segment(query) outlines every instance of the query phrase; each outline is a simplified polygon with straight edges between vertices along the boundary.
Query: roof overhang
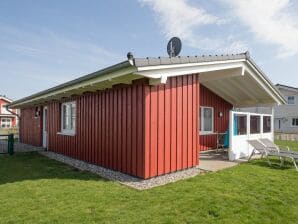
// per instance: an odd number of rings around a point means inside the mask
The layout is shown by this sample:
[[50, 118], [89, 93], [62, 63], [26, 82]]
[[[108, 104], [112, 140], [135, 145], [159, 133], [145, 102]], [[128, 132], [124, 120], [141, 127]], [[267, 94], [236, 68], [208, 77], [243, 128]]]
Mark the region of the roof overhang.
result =
[[0, 100], [1, 99], [9, 103], [13, 102], [12, 101], [12, 100], [4, 96], [0, 96]]
[[216, 61], [211, 62], [170, 65], [163, 65], [138, 67], [138, 71], [135, 73], [152, 79], [151, 84], [165, 83], [168, 77], [178, 76], [188, 74], [199, 74], [199, 82], [215, 93], [223, 98], [234, 106], [237, 107], [266, 106], [277, 104], [285, 104], [286, 102], [281, 94], [264, 74], [259, 69], [252, 61], [245, 59], [240, 59], [238, 60]]
[[277, 88], [280, 90], [281, 89], [293, 92], [297, 92], [298, 94], [298, 88], [284, 85], [280, 84], [277, 84], [276, 87]]
[[13, 102], [8, 106], [11, 108], [22, 108], [35, 105], [42, 105], [52, 101], [58, 100], [64, 98], [70, 97], [74, 95], [79, 95], [85, 92], [89, 92], [101, 90], [105, 89], [110, 88], [114, 85], [121, 83], [126, 84], [130, 84], [133, 80], [141, 78], [140, 76], [133, 73], [136, 71], [136, 67], [131, 65], [131, 63], [127, 61], [118, 64], [88, 75], [44, 91], [35, 94]]
[[218, 95], [222, 97], [236, 107], [242, 107], [263, 105], [284, 104], [285, 100], [281, 94], [252, 60], [246, 58], [242, 56], [226, 60], [219, 60], [205, 61], [195, 58], [197, 62], [191, 62], [192, 58], [187, 58], [188, 62], [184, 62], [181, 58], [179, 64], [170, 60], [171, 64], [157, 63], [153, 65], [146, 62], [151, 59], [142, 59], [142, 63], [139, 63], [135, 60], [129, 60], [88, 75], [55, 87], [16, 101], [10, 104], [10, 108], [21, 108], [36, 105], [42, 105], [54, 100], [57, 100], [75, 95], [79, 95], [85, 92], [95, 91], [110, 88], [114, 85], [122, 83], [125, 84], [130, 84], [133, 80], [143, 78], [149, 78], [151, 85], [166, 83], [168, 77], [192, 74], [199, 74], [200, 83], [205, 86]]

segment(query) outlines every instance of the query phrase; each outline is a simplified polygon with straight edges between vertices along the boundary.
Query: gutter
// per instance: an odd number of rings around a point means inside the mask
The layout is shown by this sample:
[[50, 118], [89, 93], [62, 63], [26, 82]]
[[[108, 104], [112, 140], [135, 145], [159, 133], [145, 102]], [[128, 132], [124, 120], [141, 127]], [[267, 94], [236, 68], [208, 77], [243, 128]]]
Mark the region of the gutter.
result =
[[7, 111], [16, 116], [20, 119], [21, 119], [21, 116], [18, 114], [9, 109], [9, 105], [6, 105], [5, 107]]
[[103, 69], [89, 74], [78, 78], [73, 80], [59, 85], [51, 88], [26, 97], [20, 99], [12, 102], [13, 103], [8, 104], [9, 107], [14, 107], [27, 101], [29, 101], [35, 98], [40, 97], [43, 95], [48, 94], [55, 91], [58, 91], [64, 88], [69, 87], [73, 85], [99, 77], [118, 70], [134, 66], [134, 64], [132, 60], [126, 60], [122, 62], [117, 64]]

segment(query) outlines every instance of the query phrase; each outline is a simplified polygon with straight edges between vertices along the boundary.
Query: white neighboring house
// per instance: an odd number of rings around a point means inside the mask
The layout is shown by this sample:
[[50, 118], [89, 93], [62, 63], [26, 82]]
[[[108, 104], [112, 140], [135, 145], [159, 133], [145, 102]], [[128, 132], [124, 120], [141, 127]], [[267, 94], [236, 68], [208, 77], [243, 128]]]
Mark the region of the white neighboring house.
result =
[[298, 133], [298, 88], [279, 84], [276, 85], [276, 86], [278, 90], [282, 93], [287, 101], [286, 105], [275, 106], [274, 122], [275, 132], [290, 133]]

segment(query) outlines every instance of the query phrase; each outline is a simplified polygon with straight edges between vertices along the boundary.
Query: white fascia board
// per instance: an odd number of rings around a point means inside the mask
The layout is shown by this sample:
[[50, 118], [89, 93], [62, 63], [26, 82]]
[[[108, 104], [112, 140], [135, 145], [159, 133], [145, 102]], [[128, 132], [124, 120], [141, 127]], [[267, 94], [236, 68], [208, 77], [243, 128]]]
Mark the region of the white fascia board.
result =
[[254, 79], [272, 98], [278, 105], [285, 103], [284, 99], [282, 97], [276, 90], [272, 85], [248, 60], [244, 59], [240, 59], [238, 60], [216, 61], [212, 62], [192, 63], [166, 65], [148, 66], [138, 67], [136, 72], [133, 74], [136, 74], [153, 79], [157, 79], [164, 80], [168, 77], [200, 73], [230, 69], [242, 68], [241, 75], [245, 75], [246, 70]]
[[286, 91], [298, 92], [298, 89], [294, 88], [287, 87], [283, 86], [276, 86], [276, 88], [281, 89], [288, 90]]
[[275, 89], [258, 70], [248, 61], [245, 63], [247, 63], [246, 70], [265, 91], [271, 96], [278, 105], [283, 104], [285, 103], [284, 99], [280, 95]]
[[84, 81], [80, 83], [49, 93], [38, 97], [33, 98], [29, 100], [21, 102], [21, 103], [13, 105], [14, 108], [23, 105], [30, 103], [34, 101], [42, 100], [42, 101], [52, 96], [63, 95], [66, 93], [75, 89], [86, 88], [86, 92], [88, 89], [88, 87], [90, 87], [102, 82], [126, 75], [131, 74], [132, 74], [136, 71], [136, 67], [131, 67], [123, 69], [110, 73], [94, 78], [90, 80]]
[[0, 99], [4, 99], [2, 100], [6, 101], [10, 103], [13, 102], [13, 101], [3, 96], [0, 96]]
[[238, 68], [243, 67], [243, 63], [246, 59], [243, 59], [239, 60], [233, 60], [212, 62], [194, 63], [179, 64], [171, 65], [146, 66], [142, 67], [138, 67], [136, 72], [133, 74], [138, 74], [146, 77], [155, 79], [162, 78], [162, 76], [167, 76], [167, 77], [184, 75], [189, 74], [201, 73], [205, 72], [221, 70], [228, 69]]

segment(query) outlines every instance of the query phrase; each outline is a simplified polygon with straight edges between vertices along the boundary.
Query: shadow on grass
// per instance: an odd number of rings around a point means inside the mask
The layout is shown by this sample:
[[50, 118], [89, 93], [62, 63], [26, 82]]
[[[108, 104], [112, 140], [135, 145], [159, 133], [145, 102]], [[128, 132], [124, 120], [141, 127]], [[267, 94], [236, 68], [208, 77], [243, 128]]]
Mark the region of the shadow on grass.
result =
[[292, 169], [294, 168], [293, 163], [289, 160], [285, 160], [284, 164], [283, 166], [279, 165], [281, 164], [279, 159], [277, 158], [271, 158], [270, 160], [271, 164], [270, 166], [267, 160], [268, 159], [263, 158], [263, 159], [250, 160], [252, 161], [248, 162], [249, 165], [256, 165], [261, 167], [265, 167], [270, 169], [279, 170], [287, 170]]
[[78, 169], [48, 158], [41, 155], [36, 152], [31, 152], [29, 153], [17, 153], [12, 156], [6, 155], [0, 155], [0, 185], [10, 183], [28, 180], [49, 179], [64, 179], [89, 180], [93, 180], [105, 182], [108, 182], [109, 180], [100, 177], [96, 175], [86, 171], [82, 171]]

